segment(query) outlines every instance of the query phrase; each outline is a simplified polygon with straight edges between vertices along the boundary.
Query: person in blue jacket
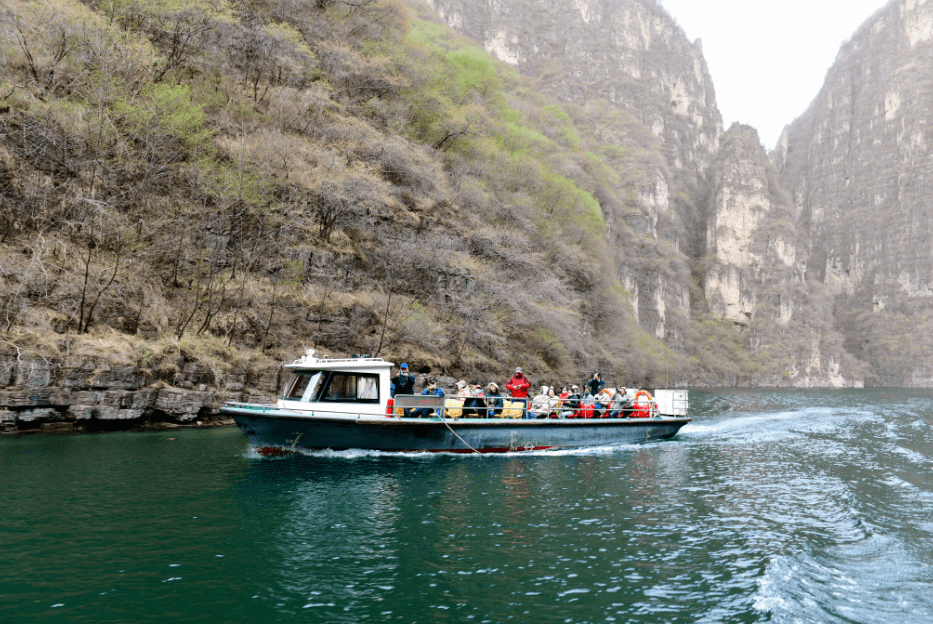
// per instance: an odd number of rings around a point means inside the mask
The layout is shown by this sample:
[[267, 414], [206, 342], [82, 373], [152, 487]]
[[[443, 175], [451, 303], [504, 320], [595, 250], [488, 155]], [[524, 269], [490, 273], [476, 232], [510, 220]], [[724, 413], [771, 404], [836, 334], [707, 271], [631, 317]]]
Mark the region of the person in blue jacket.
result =
[[[439, 388], [437, 385], [436, 379], [432, 378], [428, 380], [428, 384], [421, 394], [425, 396], [433, 396], [444, 397], [445, 395], [443, 389]], [[432, 408], [420, 408], [413, 411], [411, 415], [415, 418], [425, 418], [430, 417], [433, 410], [439, 417], [441, 414], [441, 409], [432, 410]]]
[[[414, 394], [414, 386], [415, 380], [414, 376], [409, 373], [409, 367], [407, 363], [402, 363], [400, 367], [400, 371], [398, 375], [390, 380], [392, 385], [391, 396], [394, 398], [396, 394], [409, 395]], [[411, 408], [405, 408], [404, 413], [407, 418], [411, 415]]]
[[594, 372], [592, 377], [585, 385], [588, 393], [595, 397], [605, 386], [605, 382], [601, 378], [601, 374], [598, 372]]

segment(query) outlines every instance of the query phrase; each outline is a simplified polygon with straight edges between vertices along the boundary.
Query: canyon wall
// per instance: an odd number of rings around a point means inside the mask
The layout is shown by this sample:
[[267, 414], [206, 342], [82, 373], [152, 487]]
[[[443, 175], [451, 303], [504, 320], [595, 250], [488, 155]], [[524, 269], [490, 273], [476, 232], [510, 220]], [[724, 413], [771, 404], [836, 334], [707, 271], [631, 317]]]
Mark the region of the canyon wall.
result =
[[841, 48], [820, 92], [806, 113], [785, 130], [772, 156], [812, 242], [807, 275], [823, 284], [835, 297], [836, 324], [845, 335], [847, 349], [871, 365], [875, 382], [886, 385], [933, 386], [933, 245], [930, 238], [933, 231], [933, 135], [929, 126], [933, 111], [933, 3], [925, 0], [897, 0], [877, 13]]
[[747, 338], [747, 348], [753, 353], [753, 361], [744, 383], [754, 386], [841, 387], [862, 384], [857, 361], [844, 350], [842, 337], [832, 324], [832, 300], [819, 283], [806, 279], [809, 243], [806, 233], [800, 226], [799, 213], [780, 183], [754, 128], [735, 123], [722, 137], [720, 152], [710, 180], [712, 195], [707, 231], [707, 258], [702, 262], [704, 291], [711, 314], [736, 324]]

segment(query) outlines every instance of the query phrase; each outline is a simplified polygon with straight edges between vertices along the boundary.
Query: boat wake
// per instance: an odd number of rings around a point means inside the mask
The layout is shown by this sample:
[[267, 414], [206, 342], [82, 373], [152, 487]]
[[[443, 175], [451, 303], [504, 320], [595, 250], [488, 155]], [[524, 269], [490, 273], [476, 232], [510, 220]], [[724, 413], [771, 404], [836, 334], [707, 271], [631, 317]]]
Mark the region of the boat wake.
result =
[[254, 460], [281, 461], [298, 456], [351, 461], [391, 458], [396, 459], [408, 459], [414, 461], [423, 461], [446, 457], [469, 458], [497, 458], [532, 457], [540, 456], [559, 457], [602, 456], [644, 449], [645, 444], [622, 444], [587, 447], [579, 447], [564, 449], [521, 451], [502, 453], [406, 452], [394, 452], [359, 449], [336, 450], [311, 450], [298, 448], [285, 450], [280, 454], [263, 454], [253, 447], [249, 447], [243, 451], [243, 457]]
[[830, 433], [835, 432], [853, 419], [861, 420], [878, 418], [871, 413], [856, 411], [842, 412], [829, 408], [808, 407], [799, 410], [765, 413], [743, 414], [731, 414], [710, 419], [700, 418], [684, 426], [679, 433], [679, 437], [686, 440], [713, 442], [767, 442], [783, 440], [803, 434], [812, 434], [821, 432]]
[[758, 583], [758, 590], [753, 598], [754, 609], [762, 613], [768, 613], [774, 622], [849, 622], [876, 623], [933, 621], [933, 607], [929, 595], [930, 565], [918, 559], [897, 540], [889, 536], [873, 534], [866, 540], [833, 548], [827, 553], [816, 554], [802, 553], [792, 556], [778, 556], [770, 562]]

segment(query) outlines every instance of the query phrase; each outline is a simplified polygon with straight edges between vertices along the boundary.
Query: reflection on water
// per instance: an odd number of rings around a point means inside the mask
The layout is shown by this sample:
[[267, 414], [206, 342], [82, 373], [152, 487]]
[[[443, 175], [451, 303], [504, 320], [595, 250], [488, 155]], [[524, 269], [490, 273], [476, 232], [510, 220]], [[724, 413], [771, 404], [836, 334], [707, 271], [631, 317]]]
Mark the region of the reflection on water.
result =
[[0, 615], [7, 621], [37, 621], [350, 622], [552, 622], [933, 622], [933, 601], [927, 588], [933, 579], [933, 392], [884, 390], [812, 391], [692, 392], [693, 421], [672, 441], [629, 446], [497, 456], [379, 454], [361, 451], [312, 453], [275, 460], [254, 456], [237, 430], [189, 431], [158, 433], [0, 439], [0, 507], [6, 511], [0, 554]]

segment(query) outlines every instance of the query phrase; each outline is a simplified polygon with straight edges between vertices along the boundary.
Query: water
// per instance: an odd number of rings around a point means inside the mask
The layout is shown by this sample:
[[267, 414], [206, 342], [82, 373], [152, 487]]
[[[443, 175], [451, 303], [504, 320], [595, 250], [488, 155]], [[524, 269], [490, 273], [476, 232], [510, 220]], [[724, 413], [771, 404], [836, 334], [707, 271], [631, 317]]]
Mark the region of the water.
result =
[[693, 421], [673, 441], [566, 452], [492, 456], [320, 453], [275, 460], [254, 456], [237, 429], [0, 438], [0, 619], [4, 622], [641, 622], [933, 622], [933, 395], [932, 391], [851, 390], [691, 392]]

